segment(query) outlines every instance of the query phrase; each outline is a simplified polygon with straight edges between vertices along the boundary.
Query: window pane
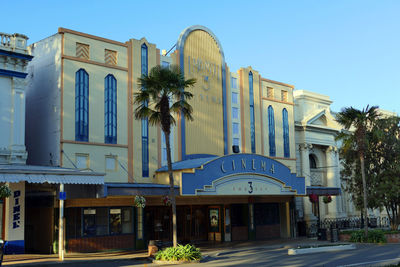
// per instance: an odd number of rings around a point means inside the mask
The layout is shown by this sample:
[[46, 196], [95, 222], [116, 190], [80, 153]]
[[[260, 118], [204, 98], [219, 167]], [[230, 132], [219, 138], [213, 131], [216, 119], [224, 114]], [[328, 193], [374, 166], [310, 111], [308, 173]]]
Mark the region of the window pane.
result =
[[83, 213], [83, 236], [92, 236], [96, 235], [96, 209], [84, 209]]
[[108, 235], [108, 208], [96, 208], [96, 235]]
[[231, 77], [231, 88], [236, 89], [237, 89], [237, 79], [233, 77]]
[[234, 104], [238, 104], [238, 93], [232, 92], [232, 103]]
[[233, 138], [233, 145], [239, 146], [239, 138]]
[[121, 214], [121, 209], [119, 208], [113, 208], [109, 210], [111, 211], [110, 212], [109, 216], [110, 220], [110, 234], [118, 234], [122, 233], [122, 229]]
[[122, 208], [122, 233], [133, 233], [133, 227], [132, 212], [132, 208], [128, 207], [130, 208]]
[[233, 123], [233, 129], [232, 127], [233, 134], [239, 134], [239, 124], [237, 123]]
[[232, 107], [232, 118], [234, 119], [238, 119], [239, 115], [238, 116], [239, 111], [238, 113], [238, 108], [234, 107]]

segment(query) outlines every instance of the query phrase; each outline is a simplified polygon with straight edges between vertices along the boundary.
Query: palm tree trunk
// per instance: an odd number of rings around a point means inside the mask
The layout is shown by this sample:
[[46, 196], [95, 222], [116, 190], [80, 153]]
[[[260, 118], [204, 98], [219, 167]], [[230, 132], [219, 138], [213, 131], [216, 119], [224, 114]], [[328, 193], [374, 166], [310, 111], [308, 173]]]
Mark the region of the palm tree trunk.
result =
[[367, 207], [367, 194], [366, 179], [365, 174], [364, 157], [363, 153], [360, 153], [360, 159], [361, 171], [363, 187], [363, 204], [364, 224], [365, 237], [366, 241], [368, 237], [368, 226]]
[[168, 133], [164, 132], [167, 152], [167, 161], [169, 178], [170, 186], [170, 193], [172, 210], [172, 214], [173, 234], [173, 247], [177, 247], [177, 228], [176, 207], [176, 201], [174, 187], [174, 181], [172, 169], [171, 151], [170, 144], [170, 133]]

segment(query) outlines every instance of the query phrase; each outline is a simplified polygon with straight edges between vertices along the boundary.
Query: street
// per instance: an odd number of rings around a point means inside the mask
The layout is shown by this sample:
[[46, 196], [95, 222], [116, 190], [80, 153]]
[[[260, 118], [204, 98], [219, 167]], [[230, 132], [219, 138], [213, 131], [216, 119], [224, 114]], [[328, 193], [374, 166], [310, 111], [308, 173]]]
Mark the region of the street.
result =
[[[370, 265], [374, 262], [373, 266], [379, 266], [379, 261], [393, 259], [397, 258], [396, 265], [400, 260], [400, 244], [387, 244], [383, 245], [369, 244], [357, 244], [357, 248], [353, 250], [340, 251], [334, 252], [325, 252], [291, 256], [287, 255], [287, 248], [283, 248], [259, 246], [230, 250], [229, 249], [216, 252], [209, 252], [203, 262], [196, 264], [192, 264], [189, 266], [292, 266], [344, 266], [348, 265], [355, 266], [366, 266]], [[169, 265], [158, 265], [142, 259], [134, 259], [130, 260], [122, 260], [108, 261], [90, 262], [89, 266], [96, 266], [101, 267], [106, 266], [115, 267], [144, 266], [148, 267], [153, 266], [171, 266]], [[88, 267], [88, 262], [83, 263], [76, 263], [72, 266], [83, 267]], [[365, 265], [358, 265], [363, 263]]]

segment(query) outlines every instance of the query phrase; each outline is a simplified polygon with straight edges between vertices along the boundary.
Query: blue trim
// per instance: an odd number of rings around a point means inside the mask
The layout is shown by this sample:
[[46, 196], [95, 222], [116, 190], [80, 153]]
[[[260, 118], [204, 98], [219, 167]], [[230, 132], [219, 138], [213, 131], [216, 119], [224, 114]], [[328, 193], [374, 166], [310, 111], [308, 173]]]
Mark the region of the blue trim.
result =
[[[227, 94], [226, 83], [226, 70], [224, 53], [221, 44], [215, 34], [211, 30], [204, 26], [200, 25], [195, 25], [187, 28], [182, 31], [178, 39], [176, 46], [179, 52], [181, 73], [184, 75], [184, 45], [186, 40], [190, 33], [196, 30], [200, 30], [204, 31], [210, 35], [215, 41], [220, 51], [221, 56], [222, 60], [221, 69], [223, 97], [223, 120], [224, 142], [224, 154], [227, 155], [228, 153], [228, 136], [227, 113], [227, 99], [226, 92]], [[187, 159], [186, 150], [185, 122], [184, 116], [181, 116], [181, 148], [182, 160]]]
[[197, 159], [204, 158], [217, 157], [216, 155], [206, 154], [188, 154], [190, 155], [186, 155], [186, 158], [187, 160], [192, 159]]
[[25, 252], [25, 245], [24, 240], [15, 240], [11, 241], [6, 241], [5, 246], [5, 254], [24, 254]]
[[[304, 177], [297, 177], [295, 173], [291, 173], [290, 169], [286, 166], [278, 161], [272, 159], [261, 155], [251, 154], [233, 154], [211, 159], [203, 163], [200, 167], [195, 168], [194, 172], [183, 172], [182, 174], [181, 187], [182, 195], [196, 195], [196, 188], [201, 190], [208, 186], [212, 186], [213, 182], [221, 178], [231, 176], [242, 174], [257, 175], [264, 177], [266, 179], [273, 179], [287, 186], [292, 190], [296, 190], [296, 195], [305, 195], [306, 190]], [[241, 165], [245, 162], [245, 166]]]
[[33, 56], [20, 53], [9, 51], [5, 51], [7, 50], [0, 49], [0, 55], [2, 55], [6, 56], [20, 59], [24, 59], [30, 61], [33, 59]]
[[14, 71], [8, 70], [0, 69], [0, 75], [7, 76], [11, 77], [24, 78], [27, 76], [27, 73]]

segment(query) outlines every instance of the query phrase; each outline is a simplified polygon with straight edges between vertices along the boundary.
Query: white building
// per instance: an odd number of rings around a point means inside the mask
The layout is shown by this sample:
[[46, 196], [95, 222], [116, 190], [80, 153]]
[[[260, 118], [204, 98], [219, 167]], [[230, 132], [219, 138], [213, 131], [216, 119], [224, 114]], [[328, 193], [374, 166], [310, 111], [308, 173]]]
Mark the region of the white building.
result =
[[[297, 173], [305, 177], [308, 195], [312, 193], [319, 195], [319, 208], [317, 203], [311, 203], [308, 198], [298, 198], [297, 203], [299, 219], [307, 224], [309, 230], [311, 224], [316, 224], [318, 216], [322, 220], [326, 218], [340, 218], [345, 216], [343, 204], [342, 196], [333, 196], [344, 192], [339, 192], [338, 188], [341, 188], [339, 154], [338, 147], [340, 147], [335, 138], [342, 128], [335, 120], [330, 110], [330, 106], [332, 102], [328, 96], [302, 90], [294, 90], [295, 113], [294, 111], [295, 121], [296, 155], [297, 161]], [[324, 195], [332, 195], [332, 202], [327, 204], [321, 200]]]

